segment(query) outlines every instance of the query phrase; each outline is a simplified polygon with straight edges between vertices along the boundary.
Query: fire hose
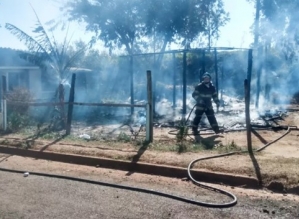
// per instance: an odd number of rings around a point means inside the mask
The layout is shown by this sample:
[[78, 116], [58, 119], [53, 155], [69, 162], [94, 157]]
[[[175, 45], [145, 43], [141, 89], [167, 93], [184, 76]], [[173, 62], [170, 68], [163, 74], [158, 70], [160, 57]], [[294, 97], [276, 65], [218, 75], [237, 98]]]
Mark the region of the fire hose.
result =
[[[190, 162], [187, 169], [189, 179], [195, 184], [201, 187], [218, 192], [219, 192], [233, 199], [232, 200], [232, 201], [225, 203], [220, 204], [214, 203], [202, 203], [205, 205], [203, 206], [220, 208], [231, 207], [237, 204], [237, 197], [233, 194], [225, 190], [220, 189], [210, 186], [204, 184], [200, 182], [195, 179], [194, 178], [191, 173], [191, 170], [194, 165], [195, 164], [201, 161], [206, 160], [219, 158], [226, 157], [239, 154], [248, 153], [250, 152], [247, 150], [245, 151], [235, 151], [227, 153], [212, 156], [196, 159]], [[270, 142], [259, 148], [254, 150], [253, 152], [260, 152], [265, 149], [272, 144], [278, 141], [284, 137], [292, 131], [290, 130], [299, 130], [297, 126], [287, 126], [287, 129], [285, 133], [276, 139], [271, 142]], [[196, 105], [194, 105], [186, 121], [185, 120], [185, 124], [187, 123]], [[173, 134], [173, 132], [169, 132], [169, 134]]]
[[[235, 155], [243, 153], [248, 153], [248, 151], [236, 151], [232, 152], [196, 159], [190, 162], [187, 169], [188, 176], [191, 181], [196, 185], [206, 189], [220, 193], [227, 196], [232, 199], [230, 202], [222, 203], [212, 203], [194, 200], [174, 195], [171, 194], [153, 190], [135, 187], [127, 186], [116, 184], [86, 179], [68, 176], [62, 175], [50, 174], [38, 172], [30, 172], [30, 175], [62, 179], [80, 182], [110, 187], [114, 188], [127, 190], [149, 194], [157, 195], [163, 197], [169, 198], [187, 203], [205, 207], [216, 208], [226, 208], [231, 207], [237, 204], [237, 197], [233, 194], [225, 190], [214, 187], [200, 182], [195, 179], [191, 174], [191, 170], [194, 164], [204, 160], [206, 160], [224, 157]], [[288, 134], [292, 130], [298, 130], [298, 128], [294, 126], [294, 127], [290, 126], [284, 134], [278, 138], [271, 142], [263, 146], [258, 149], [254, 150], [254, 152], [259, 152], [263, 150], [272, 144], [276, 142]], [[0, 171], [15, 173], [19, 173], [24, 174], [26, 171], [21, 170], [15, 170], [3, 168], [0, 168]], [[188, 120], [190, 116], [193, 110], [189, 114]]]

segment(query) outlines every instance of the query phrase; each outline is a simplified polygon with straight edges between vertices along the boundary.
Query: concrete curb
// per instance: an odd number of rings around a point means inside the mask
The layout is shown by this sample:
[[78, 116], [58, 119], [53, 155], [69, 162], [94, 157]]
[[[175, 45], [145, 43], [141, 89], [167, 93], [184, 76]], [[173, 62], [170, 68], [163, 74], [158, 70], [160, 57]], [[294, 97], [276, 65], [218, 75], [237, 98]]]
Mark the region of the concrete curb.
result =
[[[143, 163], [133, 163], [126, 161], [116, 160], [104, 158], [92, 157], [59, 153], [22, 149], [6, 146], [0, 146], [0, 153], [34, 158], [74, 164], [91, 166], [105, 168], [121, 170], [126, 171], [133, 172], [177, 178], [183, 178], [187, 177], [187, 169], [178, 167]], [[192, 170], [192, 176], [196, 179], [203, 182], [223, 184], [233, 186], [240, 186], [246, 188], [259, 188], [258, 182], [255, 178], [236, 175], [232, 175], [220, 173], [203, 171], [197, 170]]]

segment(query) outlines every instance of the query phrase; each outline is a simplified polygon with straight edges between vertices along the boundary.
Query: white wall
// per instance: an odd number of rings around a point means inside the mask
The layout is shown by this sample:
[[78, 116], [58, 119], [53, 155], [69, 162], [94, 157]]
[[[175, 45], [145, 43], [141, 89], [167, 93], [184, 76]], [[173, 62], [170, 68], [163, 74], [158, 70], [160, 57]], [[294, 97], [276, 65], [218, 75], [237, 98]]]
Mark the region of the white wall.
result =
[[33, 95], [35, 99], [41, 98], [42, 93], [41, 78], [41, 71], [39, 70], [29, 70], [29, 89]]

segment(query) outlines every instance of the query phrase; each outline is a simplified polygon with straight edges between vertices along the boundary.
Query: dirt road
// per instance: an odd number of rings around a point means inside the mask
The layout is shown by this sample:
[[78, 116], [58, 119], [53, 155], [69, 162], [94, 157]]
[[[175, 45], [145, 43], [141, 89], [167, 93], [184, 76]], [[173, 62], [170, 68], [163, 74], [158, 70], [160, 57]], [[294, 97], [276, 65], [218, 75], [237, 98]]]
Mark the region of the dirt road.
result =
[[[21, 174], [0, 172], [0, 218], [39, 218], [126, 218], [223, 218], [299, 218], [299, 212], [298, 206], [299, 196], [275, 194], [263, 190], [257, 191], [238, 188], [223, 187], [238, 196], [239, 200], [237, 206], [227, 209], [211, 209], [184, 203], [174, 200], [153, 195], [89, 184], [65, 180], [30, 175], [26, 177]], [[188, 181], [134, 173], [130, 175], [126, 172], [54, 162], [4, 155], [0, 155], [0, 167], [20, 170], [42, 172], [71, 176], [113, 183], [157, 190], [204, 201], [219, 202], [227, 201], [227, 198], [215, 193], [197, 187]]]

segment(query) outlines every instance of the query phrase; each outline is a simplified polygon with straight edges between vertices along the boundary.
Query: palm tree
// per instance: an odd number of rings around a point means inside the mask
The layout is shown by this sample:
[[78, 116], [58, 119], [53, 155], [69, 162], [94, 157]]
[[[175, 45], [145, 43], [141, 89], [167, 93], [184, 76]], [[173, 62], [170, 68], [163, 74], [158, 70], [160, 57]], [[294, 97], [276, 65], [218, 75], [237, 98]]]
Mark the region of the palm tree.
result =
[[23, 31], [14, 25], [7, 22], [5, 26], [7, 30], [8, 30], [22, 42], [28, 47], [28, 51], [21, 54], [22, 57], [27, 59], [27, 60], [44, 68], [49, 68], [54, 71], [58, 78], [61, 84], [67, 79], [68, 75], [70, 69], [74, 63], [83, 53], [90, 46], [91, 46], [93, 41], [91, 41], [84, 47], [72, 55], [70, 57], [68, 53], [70, 47], [71, 37], [68, 41], [67, 37], [68, 35], [67, 33], [63, 43], [59, 45], [52, 33], [51, 38], [45, 29], [36, 13], [33, 8], [33, 10], [37, 18], [37, 22], [33, 32], [38, 35], [34, 38]]
[[33, 8], [32, 8], [36, 16], [37, 22], [32, 32], [36, 34], [35, 38], [26, 33], [14, 25], [9, 23], [5, 23], [5, 28], [8, 30], [22, 42], [25, 44], [29, 51], [25, 51], [20, 54], [21, 57], [38, 66], [45, 72], [42, 73], [54, 73], [55, 78], [58, 79], [58, 83], [59, 85], [56, 92], [55, 97], [58, 96], [61, 103], [60, 111], [64, 127], [65, 125], [65, 116], [63, 104], [64, 100], [63, 85], [68, 79], [70, 75], [70, 69], [74, 63], [84, 52], [89, 47], [91, 47], [94, 41], [92, 40], [84, 47], [78, 51], [71, 55], [68, 52], [70, 48], [71, 37], [68, 41], [68, 31], [62, 44], [58, 44], [53, 34], [50, 36], [45, 29], [40, 20], [37, 14]]

